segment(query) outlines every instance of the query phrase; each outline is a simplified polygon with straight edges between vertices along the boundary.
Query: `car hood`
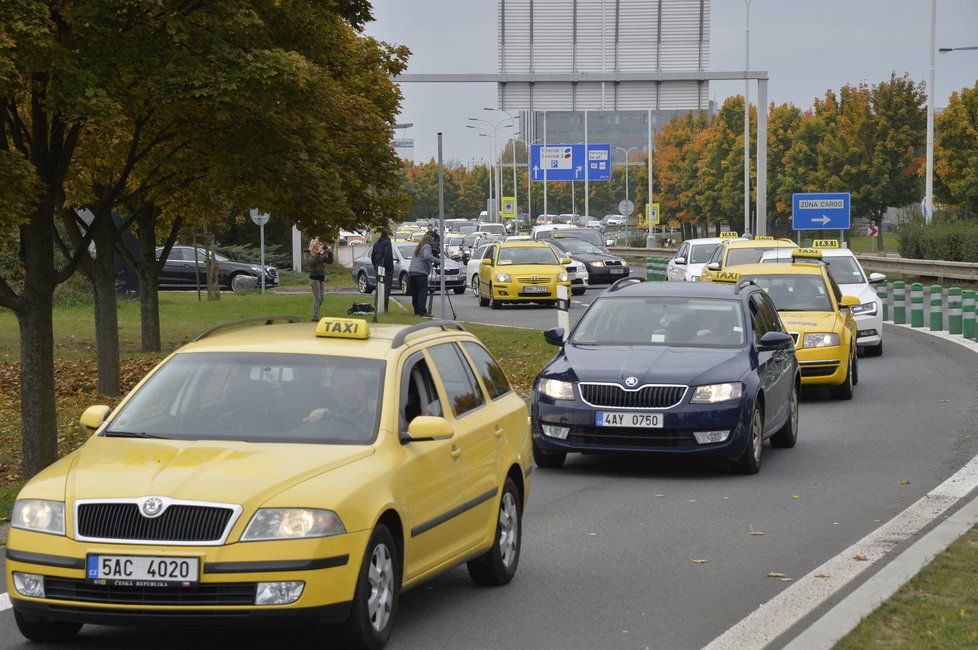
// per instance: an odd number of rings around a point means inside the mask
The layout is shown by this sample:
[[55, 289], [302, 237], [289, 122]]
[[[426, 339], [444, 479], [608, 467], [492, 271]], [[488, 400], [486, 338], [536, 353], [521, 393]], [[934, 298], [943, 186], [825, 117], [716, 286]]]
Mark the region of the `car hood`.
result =
[[837, 330], [840, 320], [835, 312], [793, 311], [783, 311], [779, 313], [786, 330], [793, 332], [833, 332]]
[[574, 259], [587, 263], [591, 263], [599, 261], [605, 262], [606, 261], [619, 261], [622, 259], [609, 254], [597, 253], [576, 253], [569, 255]]
[[566, 271], [563, 265], [556, 264], [525, 264], [503, 265], [497, 265], [493, 267], [493, 273], [505, 273], [513, 276], [518, 275], [523, 276], [528, 275], [535, 276], [548, 277], [555, 276]]
[[76, 453], [66, 481], [66, 500], [160, 496], [181, 499], [240, 504], [247, 509], [256, 507], [279, 492], [319, 474], [335, 469], [373, 454], [374, 447], [301, 444], [136, 439], [95, 436]]
[[653, 383], [694, 385], [739, 379], [750, 367], [749, 356], [746, 349], [728, 349], [652, 346], [598, 346], [576, 345], [568, 343], [545, 370], [544, 375], [572, 381], [623, 383], [627, 377], [636, 377], [639, 385]]

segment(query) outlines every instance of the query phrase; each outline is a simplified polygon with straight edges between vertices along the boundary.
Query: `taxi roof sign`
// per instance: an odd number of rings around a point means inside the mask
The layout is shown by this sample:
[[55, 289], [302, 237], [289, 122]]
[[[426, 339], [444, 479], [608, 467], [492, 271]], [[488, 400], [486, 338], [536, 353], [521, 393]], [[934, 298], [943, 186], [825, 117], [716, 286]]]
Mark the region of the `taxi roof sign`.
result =
[[722, 271], [714, 274], [712, 278], [713, 282], [735, 284], [740, 280], [740, 275], [738, 272], [726, 271]]
[[365, 319], [342, 318], [335, 318], [325, 317], [320, 319], [315, 331], [316, 337], [331, 338], [366, 339], [370, 336], [368, 323]]
[[730, 231], [723, 231], [725, 232], [721, 232], [719, 236], [722, 238], [739, 238], [740, 235], [736, 232]]
[[772, 240], [776, 239], [772, 236], [766, 235], [758, 235], [754, 237], [754, 240], [762, 241], [767, 240]]
[[813, 240], [812, 247], [822, 249], [822, 248], [831, 249], [836, 249], [840, 248], [839, 240], [829, 239], [817, 239]]
[[821, 260], [823, 256], [821, 250], [814, 248], [799, 248], [791, 251], [791, 255], [792, 259], [814, 259]]

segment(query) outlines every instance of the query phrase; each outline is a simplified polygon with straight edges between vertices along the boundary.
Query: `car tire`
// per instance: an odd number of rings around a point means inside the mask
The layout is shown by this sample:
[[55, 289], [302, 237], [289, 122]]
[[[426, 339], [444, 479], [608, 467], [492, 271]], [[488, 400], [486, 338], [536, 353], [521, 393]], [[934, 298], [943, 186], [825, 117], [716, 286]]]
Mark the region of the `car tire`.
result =
[[479, 278], [477, 274], [472, 276], [470, 283], [471, 288], [473, 296], [477, 298], [480, 298]]
[[572, 289], [572, 294], [573, 296], [577, 296], [584, 295], [586, 291], [586, 290], [585, 286], [580, 288], [576, 288]]
[[560, 469], [564, 464], [567, 456], [566, 452], [547, 452], [540, 449], [534, 444], [532, 451], [534, 462], [537, 466], [547, 469]]
[[460, 295], [464, 293], [466, 289], [465, 289], [464, 285], [460, 287], [454, 287], [453, 290], [456, 295]]
[[751, 420], [751, 428], [749, 435], [748, 443], [740, 457], [735, 460], [732, 467], [736, 473], [748, 475], [758, 474], [761, 466], [763, 451], [763, 415], [760, 407], [756, 405]]
[[226, 287], [230, 291], [235, 291], [235, 279], [240, 276], [245, 275], [244, 273], [238, 272], [239, 273], [234, 273], [228, 276]]
[[797, 439], [799, 416], [799, 388], [796, 383], [792, 389], [791, 401], [789, 407], [791, 409], [787, 420], [777, 433], [772, 436], [770, 440], [773, 447], [780, 448], [792, 448], [796, 445]]
[[357, 285], [358, 291], [362, 294], [369, 294], [373, 292], [373, 287], [370, 286], [368, 278], [366, 272], [360, 272], [357, 277]]
[[384, 524], [378, 524], [368, 542], [357, 581], [349, 618], [341, 625], [341, 634], [345, 647], [369, 650], [377, 650], [383, 647], [391, 634], [396, 617], [401, 581], [401, 565], [398, 549], [392, 534]]
[[14, 615], [16, 625], [21, 634], [32, 642], [44, 643], [63, 642], [73, 639], [83, 627], [82, 623], [59, 621], [54, 621], [43, 619], [34, 619], [15, 610]]
[[858, 385], [859, 381], [859, 369], [858, 354], [853, 354], [853, 386]]
[[492, 289], [491, 283], [488, 288], [489, 297], [488, 298], [488, 305], [490, 309], [497, 310], [501, 308], [501, 302], [495, 299]]
[[408, 282], [408, 273], [402, 273], [399, 277], [399, 281], [401, 290], [404, 295], [410, 295], [410, 290]]
[[882, 356], [883, 352], [883, 343], [881, 342], [875, 346], [871, 346], [864, 348], [864, 352], [866, 356], [871, 357], [877, 357]]
[[504, 483], [498, 509], [493, 545], [486, 554], [467, 563], [467, 569], [472, 580], [477, 584], [483, 586], [502, 586], [508, 584], [515, 575], [520, 560], [522, 524], [521, 520], [522, 510], [522, 498], [512, 478], [507, 477]]
[[832, 398], [843, 400], [851, 400], [853, 396], [853, 389], [854, 385], [853, 376], [853, 368], [855, 355], [853, 354], [850, 358], [846, 376], [843, 384], [839, 386], [830, 388], [830, 394]]

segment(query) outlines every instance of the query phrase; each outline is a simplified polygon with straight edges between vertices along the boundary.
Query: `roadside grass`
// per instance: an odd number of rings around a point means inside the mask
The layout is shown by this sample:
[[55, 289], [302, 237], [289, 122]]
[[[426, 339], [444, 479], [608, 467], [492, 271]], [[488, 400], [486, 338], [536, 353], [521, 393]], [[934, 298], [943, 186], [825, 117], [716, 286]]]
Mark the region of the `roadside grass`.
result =
[[[876, 244], [874, 238], [864, 235], [854, 235], [849, 240], [849, 248], [855, 252], [871, 252], [876, 250]], [[883, 233], [884, 252], [898, 252], [900, 243], [898, 233]]]
[[[211, 326], [248, 316], [293, 314], [304, 319], [311, 317], [311, 296], [307, 294], [243, 294], [223, 293], [220, 301], [197, 301], [196, 292], [169, 292], [160, 294], [160, 313], [164, 352], [156, 354], [140, 353], [139, 304], [131, 301], [120, 302], [119, 311], [120, 344], [122, 349], [122, 389], [124, 395], [165, 356]], [[86, 441], [76, 422], [84, 409], [94, 404], [116, 405], [122, 398], [99, 394], [97, 387], [93, 309], [89, 305], [58, 307], [54, 313], [55, 333], [56, 381], [59, 453], [65, 455]], [[10, 311], [0, 309], [0, 523], [8, 521], [13, 500], [23, 483], [20, 470], [21, 427], [19, 375], [19, 336], [16, 318]], [[526, 399], [536, 374], [553, 355], [553, 350], [538, 331], [480, 325], [468, 325], [498, 359], [516, 391]], [[361, 300], [359, 296], [327, 295], [321, 315], [345, 316], [352, 302]], [[381, 317], [382, 322], [408, 324], [418, 320], [406, 310], [396, 307], [393, 300], [390, 313]]]
[[868, 648], [924, 648], [961, 649], [978, 647], [978, 573], [975, 569], [978, 564], [978, 527], [974, 527], [938, 556], [914, 578], [862, 622], [836, 646], [836, 650], [854, 650]]

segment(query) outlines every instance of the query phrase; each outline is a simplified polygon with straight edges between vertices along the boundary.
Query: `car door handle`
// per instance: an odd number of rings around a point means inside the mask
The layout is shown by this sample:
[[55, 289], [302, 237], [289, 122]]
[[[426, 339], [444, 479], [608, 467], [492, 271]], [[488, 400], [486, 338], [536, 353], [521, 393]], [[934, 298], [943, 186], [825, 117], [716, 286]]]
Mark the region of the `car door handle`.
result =
[[503, 430], [501, 426], [497, 425], [494, 428], [494, 434], [497, 439], [501, 439], [503, 436]]
[[461, 456], [462, 450], [458, 447], [456, 445], [452, 445], [450, 453], [452, 458], [456, 460]]

